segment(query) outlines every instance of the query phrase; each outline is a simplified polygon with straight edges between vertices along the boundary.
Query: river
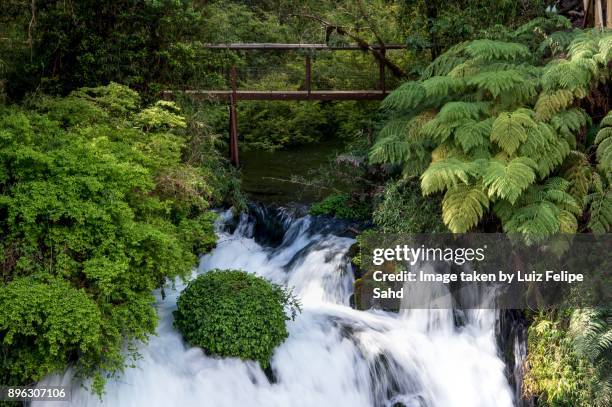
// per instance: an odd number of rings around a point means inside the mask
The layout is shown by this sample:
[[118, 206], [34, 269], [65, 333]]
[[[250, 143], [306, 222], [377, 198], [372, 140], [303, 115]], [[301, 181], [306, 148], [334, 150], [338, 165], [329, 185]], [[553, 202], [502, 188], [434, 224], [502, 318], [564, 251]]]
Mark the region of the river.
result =
[[[157, 334], [140, 347], [141, 359], [118, 378], [109, 380], [102, 400], [72, 380], [70, 372], [46, 379], [42, 384], [62, 384], [72, 386], [72, 400], [62, 406], [85, 407], [103, 406], [112, 407], [292, 407], [380, 407], [454, 407], [502, 407], [515, 405], [514, 394], [496, 340], [497, 313], [493, 310], [466, 311], [464, 323], [457, 327], [452, 310], [405, 310], [399, 313], [355, 310], [349, 306], [354, 276], [346, 253], [355, 241], [346, 233], [346, 225], [339, 221], [294, 214], [290, 211], [254, 206], [251, 215], [243, 214], [238, 221], [232, 220], [231, 211], [223, 212], [218, 223], [219, 245], [210, 253], [204, 256], [193, 276], [214, 268], [244, 269], [276, 283], [290, 286], [301, 299], [304, 311], [288, 324], [289, 337], [275, 352], [271, 364], [274, 380], [270, 381], [257, 363], [230, 358], [207, 357], [200, 349], [187, 346], [172, 325], [172, 311], [176, 309], [176, 298], [185, 285], [166, 291], [165, 300], [157, 292], [159, 320]], [[274, 227], [280, 240], [270, 243], [266, 237]], [[32, 403], [60, 407], [62, 403]]]

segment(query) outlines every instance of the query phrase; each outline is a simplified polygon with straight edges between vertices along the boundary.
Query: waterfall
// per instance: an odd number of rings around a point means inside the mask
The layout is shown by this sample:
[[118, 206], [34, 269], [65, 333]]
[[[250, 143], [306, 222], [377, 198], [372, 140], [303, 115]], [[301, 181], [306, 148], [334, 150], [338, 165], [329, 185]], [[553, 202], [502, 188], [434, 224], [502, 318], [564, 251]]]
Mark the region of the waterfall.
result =
[[[219, 407], [250, 406], [273, 407], [379, 406], [392, 407], [461, 406], [472, 407], [515, 406], [514, 392], [507, 378], [505, 365], [499, 353], [496, 341], [496, 312], [492, 310], [476, 310], [463, 313], [462, 323], [457, 326], [453, 310], [407, 310], [397, 313], [376, 310], [358, 311], [348, 306], [354, 279], [347, 253], [354, 240], [344, 235], [342, 224], [309, 216], [293, 216], [287, 211], [266, 212], [260, 208], [255, 215], [243, 215], [233, 225], [230, 211], [222, 213], [218, 225], [218, 246], [202, 259], [193, 276], [214, 268], [247, 270], [278, 284], [288, 285], [301, 300], [304, 311], [288, 324], [289, 337], [275, 352], [271, 364], [273, 380], [255, 362], [206, 356], [201, 349], [187, 346], [172, 325], [172, 311], [176, 309], [176, 299], [185, 284], [177, 284], [175, 289], [167, 289], [164, 300], [157, 292], [159, 321], [157, 334], [140, 347], [141, 359], [117, 378], [108, 381], [102, 400], [73, 380], [71, 372], [45, 379], [41, 385], [72, 385], [72, 399], [63, 406], [85, 407], [101, 406], [118, 407]], [[275, 228], [276, 239], [264, 239], [271, 234], [265, 228]], [[266, 225], [261, 222], [271, 217], [275, 220]], [[52, 406], [62, 406], [59, 401]]]

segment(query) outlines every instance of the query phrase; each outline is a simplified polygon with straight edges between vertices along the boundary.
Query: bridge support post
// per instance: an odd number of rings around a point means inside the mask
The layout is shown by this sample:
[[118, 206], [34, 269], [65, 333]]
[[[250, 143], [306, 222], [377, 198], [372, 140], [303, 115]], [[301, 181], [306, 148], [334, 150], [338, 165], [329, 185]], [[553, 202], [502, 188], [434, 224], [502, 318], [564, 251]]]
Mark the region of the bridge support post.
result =
[[309, 99], [310, 99], [311, 93], [311, 57], [310, 55], [306, 55], [305, 64], [305, 78], [307, 94]]
[[[382, 60], [380, 60], [379, 63], [379, 87], [383, 94], [383, 96], [386, 92], [385, 75], [385, 66]], [[384, 58], [385, 55], [385, 49], [381, 47], [380, 53], [381, 53]]]
[[238, 146], [237, 113], [236, 109], [237, 95], [237, 90], [236, 67], [232, 65], [230, 77], [231, 83], [232, 92], [230, 96], [230, 112], [229, 116], [230, 138], [230, 162], [237, 168], [240, 164], [239, 159]]

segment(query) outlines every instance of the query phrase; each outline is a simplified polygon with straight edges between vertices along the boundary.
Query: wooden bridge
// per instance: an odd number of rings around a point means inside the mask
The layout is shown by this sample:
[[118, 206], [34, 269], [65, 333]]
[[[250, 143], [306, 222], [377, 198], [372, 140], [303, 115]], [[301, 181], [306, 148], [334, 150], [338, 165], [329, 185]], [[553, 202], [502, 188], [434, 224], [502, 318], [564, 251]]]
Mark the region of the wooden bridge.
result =
[[[239, 166], [237, 116], [236, 109], [238, 100], [303, 101], [383, 100], [387, 93], [385, 81], [386, 67], [390, 62], [386, 57], [386, 50], [397, 49], [405, 49], [406, 45], [398, 44], [380, 44], [372, 45], [368, 44], [341, 46], [331, 46], [327, 44], [306, 44], [302, 43], [292, 44], [268, 43], [238, 43], [234, 44], [206, 44], [203, 48], [225, 50], [273, 50], [282, 51], [305, 50], [330, 51], [365, 51], [372, 52], [379, 62], [379, 76], [377, 89], [367, 90], [312, 90], [312, 63], [310, 54], [305, 55], [304, 71], [305, 79], [304, 90], [238, 90], [237, 83], [237, 71], [235, 65], [230, 68], [230, 89], [220, 90], [188, 90], [180, 92], [190, 96], [210, 100], [224, 100], [230, 103], [229, 131], [230, 135], [230, 158], [233, 165]], [[164, 91], [163, 98], [173, 98], [175, 93], [171, 91]]]

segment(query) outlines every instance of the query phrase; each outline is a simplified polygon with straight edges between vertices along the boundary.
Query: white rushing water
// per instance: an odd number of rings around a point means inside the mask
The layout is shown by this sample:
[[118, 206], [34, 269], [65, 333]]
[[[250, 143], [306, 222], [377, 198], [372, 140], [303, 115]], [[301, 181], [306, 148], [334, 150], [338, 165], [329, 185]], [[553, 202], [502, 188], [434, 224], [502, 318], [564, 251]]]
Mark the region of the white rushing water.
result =
[[[81, 407], [105, 406], [110, 407], [252, 407], [400, 406], [413, 407], [438, 406], [444, 407], [461, 406], [472, 407], [513, 406], [513, 394], [504, 372], [505, 366], [498, 354], [495, 337], [495, 312], [489, 309], [466, 313], [466, 322], [461, 328], [454, 325], [452, 310], [415, 310], [398, 313], [353, 310], [349, 306], [353, 277], [346, 254], [354, 240], [316, 231], [311, 216], [287, 221], [288, 227], [281, 245], [275, 248], [262, 246], [252, 238], [253, 222], [244, 215], [234, 233], [220, 231], [218, 247], [202, 258], [197, 274], [215, 268], [243, 269], [258, 274], [273, 282], [293, 287], [302, 301], [303, 311], [295, 320], [288, 322], [289, 338], [276, 350], [271, 364], [276, 381], [272, 384], [256, 363], [205, 356], [200, 349], [187, 346], [172, 325], [172, 312], [176, 307], [176, 298], [184, 286], [178, 284], [175, 290], [166, 290], [167, 298], [158, 300], [159, 324], [156, 336], [140, 349], [142, 357], [135, 368], [128, 368], [119, 379], [109, 381], [102, 400], [71, 380], [70, 371], [62, 377], [50, 377], [40, 384], [55, 385], [72, 385], [72, 399], [68, 406]], [[62, 402], [32, 404], [60, 407]]]

